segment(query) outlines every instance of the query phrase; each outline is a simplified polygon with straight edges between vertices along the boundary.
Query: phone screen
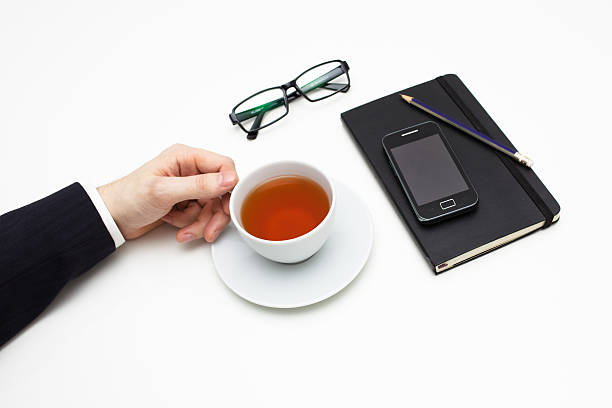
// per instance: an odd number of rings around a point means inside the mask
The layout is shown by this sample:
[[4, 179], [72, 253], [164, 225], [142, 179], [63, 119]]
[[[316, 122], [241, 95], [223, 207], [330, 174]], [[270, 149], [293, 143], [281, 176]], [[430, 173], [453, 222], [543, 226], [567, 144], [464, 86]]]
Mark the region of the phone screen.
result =
[[470, 189], [448, 151], [439, 134], [435, 134], [412, 142], [391, 148], [390, 151], [400, 170], [418, 206]]

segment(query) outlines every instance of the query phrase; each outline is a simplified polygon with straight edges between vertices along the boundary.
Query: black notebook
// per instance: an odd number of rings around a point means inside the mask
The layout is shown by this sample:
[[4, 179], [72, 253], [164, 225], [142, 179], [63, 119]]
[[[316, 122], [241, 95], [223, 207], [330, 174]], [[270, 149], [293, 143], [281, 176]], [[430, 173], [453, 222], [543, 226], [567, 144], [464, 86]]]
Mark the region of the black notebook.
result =
[[[558, 203], [533, 171], [497, 151], [403, 101], [399, 94], [409, 95], [463, 123], [476, 129], [508, 147], [514, 147], [511, 143], [460, 79], [455, 75], [445, 75], [419, 85], [392, 94], [343, 113], [341, 117], [374, 170], [431, 264], [435, 273], [440, 273], [540, 229], [547, 227], [558, 220], [560, 211]], [[434, 121], [439, 125], [473, 184], [479, 196], [479, 206], [473, 211], [433, 225], [424, 225], [418, 221], [403, 190], [390, 165], [381, 141], [385, 134], [427, 121]]]

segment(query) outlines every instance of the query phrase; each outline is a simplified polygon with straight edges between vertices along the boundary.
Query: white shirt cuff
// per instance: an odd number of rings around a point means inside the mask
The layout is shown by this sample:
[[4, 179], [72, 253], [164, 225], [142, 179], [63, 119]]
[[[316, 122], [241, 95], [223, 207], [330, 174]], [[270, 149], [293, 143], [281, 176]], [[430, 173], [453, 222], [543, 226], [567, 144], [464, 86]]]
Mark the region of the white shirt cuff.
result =
[[118, 227], [114, 221], [111, 215], [102, 198], [96, 188], [84, 187], [92, 202], [96, 208], [101, 218], [112, 238], [115, 244], [116, 249], [123, 244], [125, 240]]

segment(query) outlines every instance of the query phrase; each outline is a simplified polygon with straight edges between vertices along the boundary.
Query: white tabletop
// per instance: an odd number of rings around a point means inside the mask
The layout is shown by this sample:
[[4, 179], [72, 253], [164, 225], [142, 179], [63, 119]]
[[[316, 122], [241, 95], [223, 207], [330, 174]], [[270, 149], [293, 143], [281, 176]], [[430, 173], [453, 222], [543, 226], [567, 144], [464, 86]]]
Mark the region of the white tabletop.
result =
[[[360, 276], [341, 293], [319, 304], [296, 310], [274, 310], [256, 306], [237, 297], [217, 278], [207, 243], [176, 244], [172, 227], [164, 227], [124, 246], [64, 290], [46, 312], [0, 351], [0, 406], [5, 407], [235, 407], [396, 406], [432, 407], [609, 406], [612, 357], [610, 320], [612, 276], [608, 258], [610, 189], [610, 106], [612, 58], [609, 2], [478, 2], [316, 2], [160, 2], [156, 1], [54, 2], [6, 1], [0, 5], [0, 213], [16, 208], [76, 181], [96, 186], [124, 175], [176, 141], [233, 156], [241, 173], [272, 159], [293, 158], [315, 162], [340, 181], [360, 192], [372, 210], [375, 228], [373, 253]], [[535, 159], [535, 170], [563, 207], [559, 224], [435, 277], [339, 118], [342, 111], [445, 73], [457, 73], [521, 151]], [[249, 143], [227, 117], [235, 102], [255, 91], [286, 82], [311, 65], [336, 57], [349, 61], [352, 90], [314, 105], [302, 99], [291, 104], [289, 116]]]

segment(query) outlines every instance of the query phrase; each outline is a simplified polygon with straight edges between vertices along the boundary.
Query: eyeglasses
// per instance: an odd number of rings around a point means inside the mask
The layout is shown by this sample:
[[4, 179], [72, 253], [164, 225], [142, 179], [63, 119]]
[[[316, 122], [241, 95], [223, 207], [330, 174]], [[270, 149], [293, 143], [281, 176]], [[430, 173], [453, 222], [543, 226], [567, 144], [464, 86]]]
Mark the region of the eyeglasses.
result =
[[[341, 92], [346, 93], [350, 87], [350, 79], [348, 73], [349, 67], [346, 61], [332, 60], [312, 67], [305, 71], [294, 79], [280, 86], [266, 89], [252, 95], [235, 106], [229, 116], [233, 125], [237, 125], [246, 133], [248, 139], [255, 139], [259, 131], [277, 122], [288, 114], [290, 102], [302, 96], [311, 102], [316, 102], [327, 98]], [[292, 88], [291, 92], [286, 92]]]

